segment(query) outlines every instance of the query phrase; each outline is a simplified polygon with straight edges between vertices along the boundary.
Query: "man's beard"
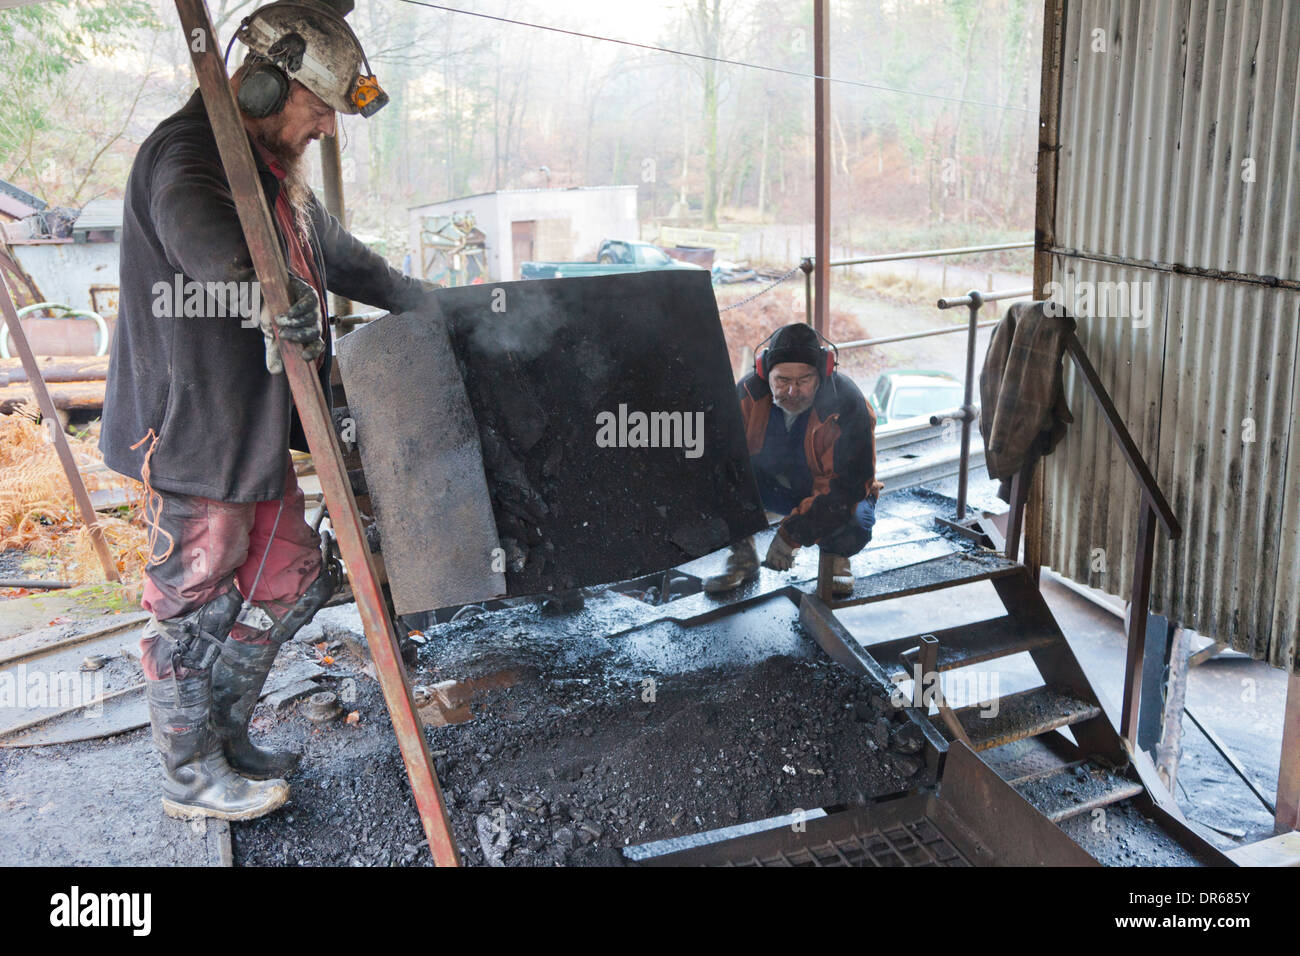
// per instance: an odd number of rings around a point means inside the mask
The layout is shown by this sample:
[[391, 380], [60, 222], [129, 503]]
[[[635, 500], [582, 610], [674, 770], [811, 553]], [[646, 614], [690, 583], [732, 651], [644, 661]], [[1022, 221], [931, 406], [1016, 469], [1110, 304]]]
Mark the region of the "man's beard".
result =
[[773, 397], [774, 404], [779, 408], [791, 415], [799, 415], [806, 411], [812, 406], [815, 396], [810, 396], [806, 399], [802, 400], [791, 400], [783, 399], [774, 392]]
[[258, 137], [259, 142], [274, 157], [285, 173], [281, 186], [293, 214], [296, 225], [305, 238], [309, 233], [311, 202], [313, 195], [306, 176], [304, 159], [305, 149], [297, 150], [264, 130]]

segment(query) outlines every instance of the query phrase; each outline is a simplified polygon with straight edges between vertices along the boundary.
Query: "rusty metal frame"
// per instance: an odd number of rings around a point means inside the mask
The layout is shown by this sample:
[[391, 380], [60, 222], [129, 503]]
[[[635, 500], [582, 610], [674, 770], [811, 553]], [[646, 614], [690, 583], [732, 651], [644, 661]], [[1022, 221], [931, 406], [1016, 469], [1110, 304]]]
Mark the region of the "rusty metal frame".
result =
[[[50, 433], [50, 437], [70, 486], [78, 511], [87, 530], [107, 580], [116, 583], [120, 581], [116, 566], [109, 549], [85, 484], [77, 467], [52, 398], [18, 317], [14, 302], [4, 277], [0, 274], [0, 307], [12, 341], [17, 352]], [[16, 264], [0, 251], [0, 262], [15, 275], [21, 274]]]
[[[1044, 290], [1052, 278], [1053, 264], [1050, 249], [1054, 242], [1057, 197], [1062, 78], [1068, 0], [1044, 0], [1043, 42], [1040, 84], [1039, 137], [1038, 141], [1035, 208], [1034, 290]], [[1041, 571], [1046, 501], [1045, 469], [1038, 469], [1029, 484], [1024, 519], [1024, 562], [1034, 582], [1038, 583]]]
[[931, 696], [938, 710], [939, 715], [953, 737], [968, 747], [972, 746], [969, 736], [945, 698], [941, 688], [938, 664], [940, 641], [934, 634], [921, 635], [919, 651], [920, 677], [922, 687], [920, 700], [925, 701], [927, 694]]
[[815, 330], [824, 335], [829, 335], [830, 261], [830, 222], [831, 210], [830, 195], [832, 175], [831, 161], [830, 54], [829, 48], [830, 0], [813, 0], [814, 65], [814, 86], [815, 192], [815, 227], [812, 324]]
[[[371, 653], [434, 862], [438, 865], [459, 865], [459, 856], [423, 729], [400, 656], [397, 636], [362, 529], [357, 506], [320, 382], [296, 344], [280, 342], [285, 371], [310, 448], [366, 634]], [[290, 306], [286, 266], [220, 52], [221, 48], [205, 0], [174, 0], [245, 237], [263, 293], [263, 300], [274, 315], [284, 313]]]
[[1128, 642], [1120, 730], [1126, 744], [1133, 753], [1137, 751], [1142, 666], [1145, 648], [1147, 619], [1154, 565], [1154, 550], [1157, 520], [1172, 540], [1181, 536], [1181, 526], [1079, 339], [1073, 331], [1065, 336], [1066, 350], [1074, 362], [1088, 391], [1097, 403], [1105, 421], [1141, 489], [1142, 499], [1138, 525], [1128, 626]]

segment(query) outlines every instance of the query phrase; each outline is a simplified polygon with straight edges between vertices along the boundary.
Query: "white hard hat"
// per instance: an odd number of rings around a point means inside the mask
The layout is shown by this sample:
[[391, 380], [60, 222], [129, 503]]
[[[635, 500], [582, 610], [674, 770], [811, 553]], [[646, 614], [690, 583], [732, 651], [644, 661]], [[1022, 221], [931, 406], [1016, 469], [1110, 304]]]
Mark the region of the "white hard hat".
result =
[[389, 101], [370, 70], [360, 43], [352, 29], [338, 12], [319, 3], [295, 2], [275, 2], [259, 8], [243, 19], [234, 37], [250, 49], [250, 54], [273, 63], [290, 79], [298, 81], [337, 112], [371, 116]]

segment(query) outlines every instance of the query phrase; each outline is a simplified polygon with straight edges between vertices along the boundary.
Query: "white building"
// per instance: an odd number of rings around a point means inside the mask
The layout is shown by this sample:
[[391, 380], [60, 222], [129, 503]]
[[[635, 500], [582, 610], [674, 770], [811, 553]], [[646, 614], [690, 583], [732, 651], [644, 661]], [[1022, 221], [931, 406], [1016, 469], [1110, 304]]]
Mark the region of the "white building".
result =
[[485, 235], [486, 263], [489, 280], [518, 280], [520, 263], [532, 260], [594, 260], [597, 248], [604, 238], [638, 239], [637, 186], [627, 186], [502, 190], [409, 208], [410, 247], [412, 251], [412, 272], [423, 278], [435, 279], [438, 268], [433, 246], [421, 238], [430, 221], [472, 213], [476, 227]]

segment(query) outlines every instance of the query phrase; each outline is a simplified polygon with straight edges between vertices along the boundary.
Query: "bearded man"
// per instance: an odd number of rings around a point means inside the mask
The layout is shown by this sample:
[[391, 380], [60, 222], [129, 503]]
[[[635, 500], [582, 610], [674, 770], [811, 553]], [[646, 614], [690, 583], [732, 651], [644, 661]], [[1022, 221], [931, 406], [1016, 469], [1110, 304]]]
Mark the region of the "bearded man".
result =
[[371, 114], [388, 99], [366, 72], [360, 43], [339, 14], [307, 3], [273, 3], [247, 16], [235, 35], [251, 52], [231, 79], [290, 276], [291, 307], [284, 316], [267, 316], [211, 126], [199, 91], [150, 135], [138, 150], [126, 189], [120, 276], [120, 312], [111, 354], [100, 445], [109, 466], [146, 484], [152, 550], [141, 603], [152, 615], [140, 643], [154, 739], [164, 767], [163, 808], [170, 816], [251, 819], [284, 804], [297, 754], [261, 750], [249, 741], [248, 722], [277, 651], [327, 601], [341, 582], [337, 562], [322, 555], [291, 466], [290, 448], [307, 449], [274, 336], [299, 343], [329, 395], [330, 339], [322, 308], [328, 292], [398, 313], [420, 303], [424, 291], [349, 234], [322, 206], [306, 183], [303, 155], [311, 142], [336, 132], [336, 112]]
[[[751, 461], [765, 510], [783, 516], [762, 563], [769, 568], [784, 572], [792, 566], [797, 547], [814, 545], [834, 557], [832, 589], [840, 597], [852, 591], [853, 581], [849, 558], [868, 544], [875, 519], [875, 504], [883, 484], [875, 480], [874, 415], [853, 380], [835, 371], [834, 346], [824, 347], [818, 333], [805, 323], [783, 326], [769, 337], [770, 345], [756, 354], [755, 369], [737, 384]], [[757, 576], [759, 564], [754, 539], [750, 537], [733, 546], [724, 571], [705, 580], [704, 589], [712, 593], [726, 592]]]

